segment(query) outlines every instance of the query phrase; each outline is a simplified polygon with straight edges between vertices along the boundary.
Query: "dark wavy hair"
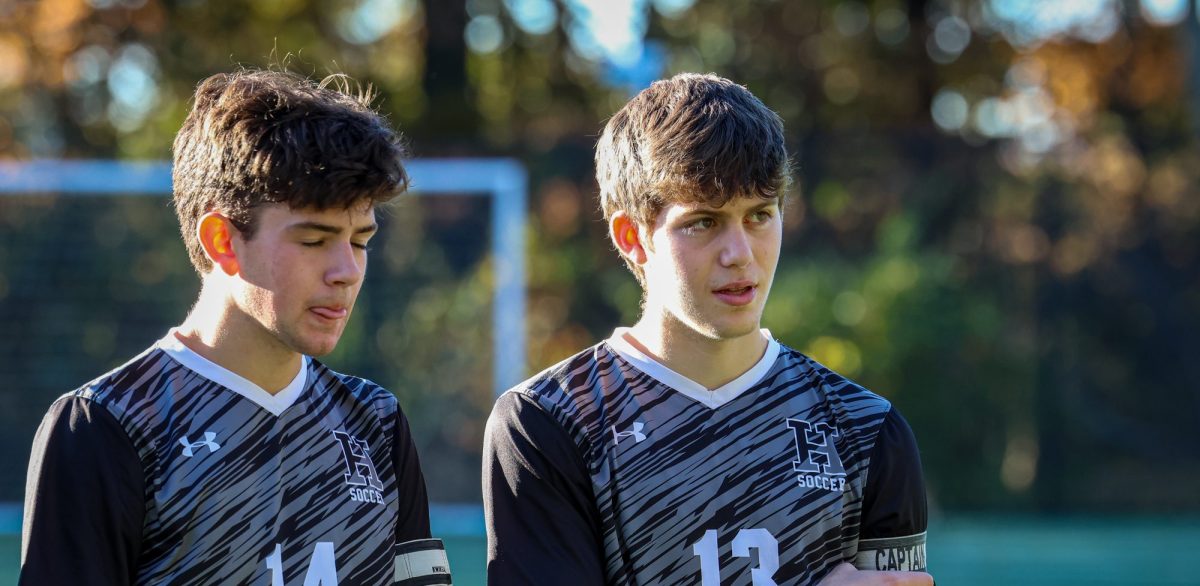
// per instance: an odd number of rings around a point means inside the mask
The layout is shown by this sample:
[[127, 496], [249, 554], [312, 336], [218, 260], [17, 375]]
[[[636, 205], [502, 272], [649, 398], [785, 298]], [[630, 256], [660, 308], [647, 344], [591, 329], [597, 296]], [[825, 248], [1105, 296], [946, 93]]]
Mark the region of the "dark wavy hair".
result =
[[385, 203], [405, 191], [410, 181], [401, 159], [408, 156], [400, 136], [371, 106], [371, 89], [351, 89], [357, 85], [346, 76], [338, 75], [316, 82], [288, 72], [247, 70], [210, 76], [198, 85], [192, 109], [175, 139], [173, 149], [173, 197], [182, 235], [192, 263], [202, 275], [212, 267], [197, 238], [197, 224], [201, 216], [212, 210], [224, 212], [248, 240], [256, 230], [256, 208], [266, 203], [284, 203], [293, 208], [331, 209]]

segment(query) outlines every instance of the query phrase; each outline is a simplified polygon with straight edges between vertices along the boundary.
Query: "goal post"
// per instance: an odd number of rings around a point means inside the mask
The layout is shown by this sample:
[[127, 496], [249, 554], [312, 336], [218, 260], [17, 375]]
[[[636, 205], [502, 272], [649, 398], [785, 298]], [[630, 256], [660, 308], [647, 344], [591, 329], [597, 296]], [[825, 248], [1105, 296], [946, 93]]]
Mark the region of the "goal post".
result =
[[[418, 159], [405, 162], [411, 181], [410, 194], [418, 196], [472, 195], [487, 198], [491, 204], [490, 225], [490, 250], [494, 274], [492, 336], [492, 389], [495, 396], [524, 379], [526, 360], [525, 301], [526, 269], [524, 251], [528, 181], [526, 170], [517, 160], [506, 158], [452, 158], [448, 159]], [[162, 197], [171, 194], [171, 164], [166, 161], [46, 160], [0, 162], [0, 196], [25, 196], [48, 193], [82, 197], [119, 195]]]

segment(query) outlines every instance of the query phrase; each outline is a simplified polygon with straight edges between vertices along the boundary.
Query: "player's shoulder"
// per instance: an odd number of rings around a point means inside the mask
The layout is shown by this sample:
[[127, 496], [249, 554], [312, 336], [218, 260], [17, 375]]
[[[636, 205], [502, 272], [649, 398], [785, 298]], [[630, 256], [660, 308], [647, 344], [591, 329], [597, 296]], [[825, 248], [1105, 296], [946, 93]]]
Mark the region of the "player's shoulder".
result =
[[[76, 388], [61, 395], [48, 407], [44, 421], [59, 418], [68, 418], [72, 421], [109, 422], [120, 427], [127, 436], [132, 438], [142, 436], [155, 427], [155, 421], [160, 418], [162, 389], [171, 385], [170, 373], [180, 366], [155, 344], [120, 365]], [[72, 423], [73, 430], [77, 424]]]
[[399, 404], [394, 394], [384, 387], [371, 380], [361, 377], [347, 374], [336, 371], [314, 358], [310, 358], [309, 368], [316, 384], [321, 385], [323, 392], [331, 393], [353, 402], [371, 406], [386, 413], [399, 411]]
[[612, 354], [602, 342], [583, 349], [571, 356], [549, 367], [507, 390], [501, 397], [519, 395], [539, 403], [554, 403], [570, 399], [579, 394], [592, 392], [596, 385], [595, 373], [611, 364]]
[[157, 390], [165, 384], [165, 373], [178, 366], [170, 357], [155, 345], [148, 348], [117, 367], [60, 396], [56, 402], [68, 402], [93, 404], [104, 407], [118, 417], [127, 410], [153, 396]]
[[603, 372], [613, 366], [614, 353], [603, 343], [599, 343], [579, 351], [505, 391], [497, 400], [492, 413], [498, 417], [521, 409], [528, 405], [534, 405], [562, 426], [570, 430], [577, 429], [580, 419], [586, 419], [589, 411], [600, 402], [604, 391]]
[[779, 373], [789, 380], [800, 381], [805, 389], [817, 392], [825, 401], [858, 412], [876, 412], [882, 415], [891, 410], [892, 406], [889, 400], [828, 367], [809, 356], [780, 343]]
[[565, 437], [574, 443], [574, 449], [583, 454], [590, 453], [598, 433], [596, 426], [599, 419], [608, 377], [606, 373], [613, 367], [613, 353], [601, 343], [581, 350], [507, 390], [496, 401], [488, 420], [486, 433], [489, 438], [508, 438], [521, 437], [536, 444], [550, 441], [558, 444]]

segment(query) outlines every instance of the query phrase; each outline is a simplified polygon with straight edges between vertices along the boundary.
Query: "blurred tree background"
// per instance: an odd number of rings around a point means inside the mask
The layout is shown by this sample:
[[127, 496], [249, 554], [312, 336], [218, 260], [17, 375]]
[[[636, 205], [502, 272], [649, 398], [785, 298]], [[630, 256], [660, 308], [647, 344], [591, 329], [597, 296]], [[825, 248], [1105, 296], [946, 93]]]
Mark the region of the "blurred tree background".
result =
[[[1193, 189], [1200, 174], [1199, 23], [1190, 0], [870, 0], [230, 0], [8, 0], [0, 4], [0, 158], [164, 159], [201, 78], [242, 66], [286, 66], [307, 75], [344, 72], [377, 88], [380, 108], [408, 135], [416, 156], [512, 156], [531, 171], [527, 372], [534, 373], [637, 318], [639, 288], [608, 246], [595, 197], [591, 147], [606, 118], [651, 80], [681, 71], [713, 71], [746, 85], [784, 118], [798, 170], [798, 187], [786, 210], [785, 250], [764, 322], [778, 338], [890, 398], [908, 417], [920, 440], [934, 507], [948, 511], [1131, 512], [1200, 511], [1200, 198]], [[198, 288], [165, 199], [42, 197], [0, 199], [0, 339], [1, 501], [21, 499], [29, 438], [52, 398], [123, 362], [182, 319]], [[406, 200], [390, 212], [353, 325], [330, 363], [394, 389], [416, 427], [433, 496], [442, 501], [478, 501], [481, 430], [491, 402], [488, 331], [490, 292], [486, 205], [466, 197]]]

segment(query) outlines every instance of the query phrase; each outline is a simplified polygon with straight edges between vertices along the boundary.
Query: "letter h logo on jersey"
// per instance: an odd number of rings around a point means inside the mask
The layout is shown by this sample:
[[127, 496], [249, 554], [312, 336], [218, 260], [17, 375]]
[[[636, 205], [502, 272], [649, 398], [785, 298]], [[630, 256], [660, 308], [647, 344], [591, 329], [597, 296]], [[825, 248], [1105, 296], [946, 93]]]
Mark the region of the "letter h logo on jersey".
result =
[[344, 431], [332, 431], [342, 450], [346, 467], [345, 479], [348, 484], [354, 486], [369, 486], [377, 490], [383, 490], [383, 486], [377, 475], [375, 467], [370, 457], [370, 449], [367, 442], [355, 438]]
[[832, 477], [845, 477], [846, 473], [842, 462], [834, 446], [834, 440], [840, 437], [839, 429], [824, 422], [813, 424], [803, 420], [787, 419], [787, 424], [795, 434], [797, 454], [798, 458], [793, 463], [795, 472], [807, 474], [821, 474]]

